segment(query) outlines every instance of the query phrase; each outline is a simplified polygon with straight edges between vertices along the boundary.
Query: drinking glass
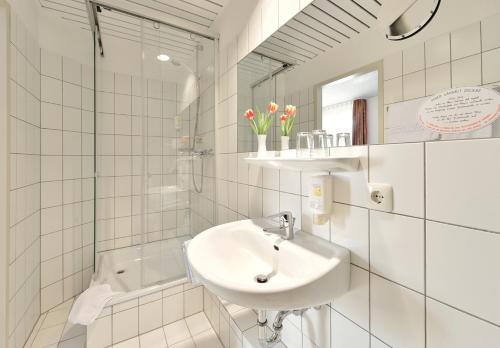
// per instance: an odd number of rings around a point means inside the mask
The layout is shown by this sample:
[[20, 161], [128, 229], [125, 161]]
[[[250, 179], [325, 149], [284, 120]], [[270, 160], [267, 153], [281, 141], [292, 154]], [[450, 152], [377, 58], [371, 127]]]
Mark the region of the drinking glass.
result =
[[299, 132], [297, 133], [296, 142], [296, 147], [297, 157], [310, 157], [311, 155], [311, 151], [314, 145], [314, 141], [313, 136], [311, 133], [307, 132]]
[[327, 156], [329, 149], [328, 151], [327, 140], [327, 135], [325, 130], [314, 130], [312, 131], [313, 141], [313, 150], [312, 152], [313, 156], [318, 157], [322, 157]]
[[350, 133], [337, 133], [336, 136], [336, 146], [351, 146], [351, 137]]
[[334, 138], [333, 134], [328, 134], [326, 135], [327, 139], [327, 147], [330, 148], [334, 147], [335, 146], [334, 142]]

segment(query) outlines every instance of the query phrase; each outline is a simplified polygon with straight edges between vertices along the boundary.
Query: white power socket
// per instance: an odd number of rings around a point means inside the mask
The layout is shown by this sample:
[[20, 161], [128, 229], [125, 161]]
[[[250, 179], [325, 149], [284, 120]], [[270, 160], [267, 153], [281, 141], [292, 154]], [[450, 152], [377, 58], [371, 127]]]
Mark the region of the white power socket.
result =
[[383, 211], [392, 212], [393, 208], [393, 191], [392, 186], [388, 184], [378, 183], [368, 183], [369, 191], [370, 196], [368, 200], [370, 208], [379, 210]]

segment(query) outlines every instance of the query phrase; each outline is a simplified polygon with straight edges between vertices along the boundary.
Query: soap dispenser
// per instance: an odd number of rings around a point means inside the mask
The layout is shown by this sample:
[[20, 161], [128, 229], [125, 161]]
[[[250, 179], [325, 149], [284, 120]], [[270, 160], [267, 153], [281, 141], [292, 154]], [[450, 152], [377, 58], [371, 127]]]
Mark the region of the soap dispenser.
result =
[[332, 181], [333, 177], [329, 175], [320, 175], [316, 176], [311, 176], [310, 181], [309, 205], [313, 215], [313, 224], [318, 225], [322, 225], [326, 223], [329, 219], [331, 213], [332, 201], [332, 188], [333, 184]]

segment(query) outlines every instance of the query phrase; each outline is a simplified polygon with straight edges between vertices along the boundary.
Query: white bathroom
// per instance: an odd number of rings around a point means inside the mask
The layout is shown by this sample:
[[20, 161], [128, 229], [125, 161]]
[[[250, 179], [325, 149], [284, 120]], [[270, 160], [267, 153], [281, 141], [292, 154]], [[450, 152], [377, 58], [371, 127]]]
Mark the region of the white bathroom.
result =
[[500, 348], [500, 1], [491, 0], [0, 0], [0, 348]]

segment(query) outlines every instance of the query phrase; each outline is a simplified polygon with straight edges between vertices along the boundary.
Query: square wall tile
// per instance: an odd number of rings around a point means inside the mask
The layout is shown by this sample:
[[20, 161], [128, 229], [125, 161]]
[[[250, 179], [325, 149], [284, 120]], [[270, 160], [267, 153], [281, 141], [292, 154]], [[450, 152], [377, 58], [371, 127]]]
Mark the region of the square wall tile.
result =
[[360, 161], [359, 167], [356, 171], [342, 172], [337, 172], [333, 177], [333, 200], [336, 202], [360, 206], [365, 207], [367, 202], [368, 192], [367, 182], [368, 182], [368, 146], [356, 146], [354, 147], [339, 147], [332, 149], [331, 153], [341, 155], [345, 153], [349, 153], [359, 157]]
[[251, 186], [249, 186], [249, 217], [252, 218], [258, 218], [263, 216], [263, 193], [262, 189], [257, 187]]
[[41, 74], [47, 76], [61, 80], [62, 78], [62, 58], [61, 56], [48, 51], [45, 49], [41, 49]]
[[384, 80], [389, 80], [403, 75], [403, 61], [402, 52], [400, 51], [389, 56], [385, 57], [383, 62], [384, 68]]
[[263, 216], [269, 216], [277, 213], [280, 211], [279, 202], [279, 193], [278, 191], [263, 189], [263, 204], [262, 208], [263, 212], [262, 211]]
[[484, 53], [483, 53], [482, 58], [483, 84], [491, 83], [495, 83], [500, 81], [500, 48], [498, 48]]
[[184, 316], [186, 317], [201, 312], [203, 309], [203, 286], [199, 286], [188, 290], [184, 292], [184, 302], [185, 300], [184, 309]]
[[183, 318], [184, 316], [184, 307], [183, 292], [177, 294], [163, 298], [163, 324], [166, 325], [174, 322]]
[[300, 11], [300, 0], [279, 0], [279, 26], [283, 25]]
[[278, 4], [278, 0], [268, 0], [262, 2], [262, 39], [264, 40], [270, 36], [276, 31], [278, 30], [279, 20]]
[[499, 13], [485, 19], [481, 21], [482, 48], [483, 51], [487, 51], [496, 48], [500, 47], [500, 35], [497, 34], [500, 32], [500, 13]]
[[139, 319], [138, 310], [138, 306], [130, 309], [114, 314], [112, 319], [113, 325], [113, 343], [117, 343], [124, 340], [131, 338], [139, 334], [138, 327], [138, 317]]
[[87, 329], [87, 346], [89, 347], [102, 348], [110, 346], [112, 343], [112, 336], [111, 338], [112, 330], [112, 325], [111, 316], [106, 316], [96, 320], [93, 324], [89, 325]]
[[351, 265], [350, 286], [349, 290], [345, 294], [338, 298], [335, 298], [331, 304], [334, 309], [352, 321], [366, 330], [369, 330], [369, 272], [356, 266]]
[[425, 348], [425, 301], [424, 296], [394, 283], [372, 274], [370, 287], [371, 309], [371, 331], [375, 336], [379, 337], [393, 347], [418, 348]]
[[500, 291], [500, 278], [494, 275], [500, 274], [500, 234], [493, 233], [433, 222], [427, 222], [426, 257], [427, 269], [427, 293], [431, 297], [494, 323], [500, 326], [500, 312], [492, 303], [498, 302], [498, 295]]
[[424, 220], [400, 215], [374, 211], [370, 211], [370, 261], [371, 271], [386, 278], [420, 292], [424, 293]]
[[250, 15], [248, 23], [248, 48], [251, 52], [255, 48], [262, 43], [262, 6], [260, 2], [259, 2]]
[[481, 140], [472, 140], [445, 142], [435, 142], [426, 144], [426, 206], [428, 219], [476, 228], [500, 232], [500, 216], [497, 211], [500, 204], [500, 187], [498, 183], [500, 164], [497, 157], [500, 152], [500, 139], [483, 139]]
[[59, 304], [63, 302], [63, 283], [64, 282], [60, 281], [41, 289], [41, 313], [45, 312]]
[[420, 71], [416, 72], [403, 76], [403, 94], [404, 100], [407, 100], [419, 98], [425, 96], [425, 71]]
[[473, 24], [463, 28], [455, 31], [451, 33], [451, 56], [452, 60], [454, 60], [474, 55], [480, 53], [481, 49], [481, 40], [480, 33], [481, 31], [479, 22]]
[[390, 347], [380, 340], [374, 336], [371, 336], [370, 339], [371, 348], [390, 348]]
[[439, 92], [451, 88], [451, 68], [450, 63], [446, 63], [432, 67], [433, 68], [426, 69], [426, 95], [429, 96], [433, 95]]
[[369, 220], [368, 209], [342, 204], [334, 203], [332, 207], [333, 212], [331, 219], [331, 242], [345, 247], [349, 249], [351, 253], [351, 263], [363, 268], [368, 269], [369, 265], [368, 255], [369, 241]]
[[47, 102], [58, 104], [62, 104], [62, 82], [59, 80], [50, 77], [42, 76], [41, 83], [41, 100]]
[[[296, 194], [301, 194], [301, 172], [295, 171], [283, 170], [279, 170], [279, 188], [281, 192], [286, 192]], [[303, 193], [306, 194], [308, 193]]]
[[403, 50], [403, 74], [409, 74], [418, 71], [423, 70], [425, 67], [424, 46], [424, 42], [414, 46]]
[[81, 85], [82, 81], [82, 69], [80, 64], [74, 60], [66, 57], [63, 57], [63, 80], [77, 85]]
[[399, 102], [403, 100], [403, 82], [402, 77], [397, 77], [390, 80], [386, 80], [384, 83], [384, 104], [389, 104]]
[[302, 316], [302, 324], [301, 326], [304, 339], [309, 338], [313, 343], [319, 347], [330, 347], [330, 331], [331, 327], [330, 320], [330, 307], [324, 305], [319, 308], [312, 308], [304, 313]]
[[390, 184], [393, 188], [393, 212], [418, 217], [424, 217], [424, 143], [408, 143], [406, 144], [395, 144], [370, 146], [370, 182]]
[[425, 42], [425, 53], [426, 67], [431, 67], [449, 62], [451, 60], [450, 53], [450, 35], [451, 34], [447, 33], [429, 40]]
[[428, 298], [427, 303], [427, 348], [458, 348], [481, 347], [493, 347], [500, 342], [500, 328], [441, 303]]
[[343, 348], [347, 347], [352, 348], [370, 348], [370, 337], [369, 333], [358, 326], [348, 319], [332, 309], [331, 312], [331, 348]]
[[481, 54], [476, 55], [454, 61], [452, 63], [452, 87], [461, 87], [474, 86], [481, 85], [482, 74], [481, 73]]
[[139, 306], [139, 333], [143, 333], [151, 331], [157, 328], [162, 327], [162, 299], [155, 301]]

